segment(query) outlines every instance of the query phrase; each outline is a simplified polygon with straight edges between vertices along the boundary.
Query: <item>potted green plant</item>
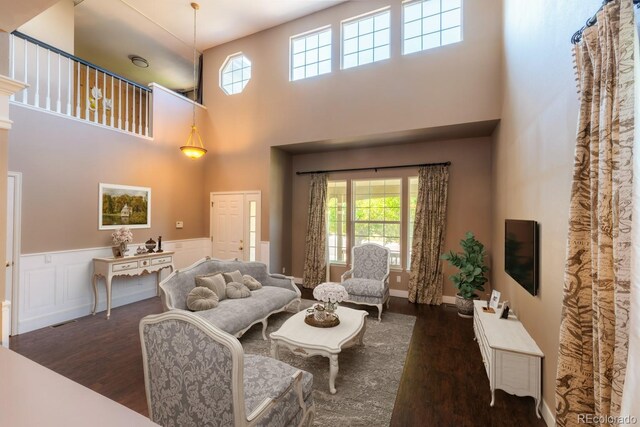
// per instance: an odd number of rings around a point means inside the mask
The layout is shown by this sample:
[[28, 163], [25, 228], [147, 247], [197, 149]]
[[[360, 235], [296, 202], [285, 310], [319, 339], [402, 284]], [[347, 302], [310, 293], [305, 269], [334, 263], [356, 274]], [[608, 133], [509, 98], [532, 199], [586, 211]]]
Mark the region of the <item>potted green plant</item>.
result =
[[441, 259], [448, 261], [449, 264], [459, 269], [458, 273], [450, 276], [450, 279], [458, 290], [456, 297], [456, 305], [458, 310], [458, 314], [462, 317], [473, 317], [473, 300], [478, 298], [475, 292], [484, 290], [484, 285], [487, 281], [485, 274], [488, 270], [485, 261], [486, 252], [482, 243], [477, 240], [472, 232], [467, 232], [464, 239], [459, 242], [464, 252], [458, 253], [451, 251], [442, 255]]

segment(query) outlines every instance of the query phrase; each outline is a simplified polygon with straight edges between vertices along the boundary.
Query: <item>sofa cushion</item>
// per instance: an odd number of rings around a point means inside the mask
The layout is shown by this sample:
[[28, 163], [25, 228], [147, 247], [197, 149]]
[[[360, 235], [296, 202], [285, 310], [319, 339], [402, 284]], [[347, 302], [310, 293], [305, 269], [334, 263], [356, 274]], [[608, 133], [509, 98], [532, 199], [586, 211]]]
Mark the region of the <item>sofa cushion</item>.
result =
[[236, 271], [222, 273], [224, 274], [224, 277], [227, 284], [232, 282], [243, 283], [243, 278], [242, 273], [238, 270], [234, 270]]
[[242, 276], [243, 280], [243, 284], [250, 290], [256, 290], [262, 288], [262, 284], [250, 275], [244, 275]]
[[205, 310], [212, 309], [218, 306], [219, 299], [217, 295], [211, 290], [206, 287], [196, 287], [191, 290], [187, 296], [186, 304], [188, 309], [194, 311], [200, 311]]
[[205, 287], [216, 293], [220, 301], [221, 301], [227, 298], [226, 291], [226, 283], [224, 278], [221, 273], [213, 273], [215, 274], [208, 275], [196, 276], [195, 281], [197, 287]]
[[350, 278], [341, 283], [346, 288], [347, 292], [351, 295], [374, 297], [382, 298], [384, 295], [384, 282], [378, 280], [357, 278]]
[[[274, 424], [281, 425], [293, 425], [292, 421], [300, 409], [296, 392], [293, 386], [284, 396], [283, 394], [293, 382], [292, 376], [298, 369], [278, 360], [258, 355], [244, 354], [244, 384], [245, 408], [247, 415], [254, 411], [265, 398], [276, 399], [280, 397], [279, 402], [261, 420], [260, 425], [273, 423], [276, 417], [280, 421]], [[313, 382], [313, 375], [302, 370], [302, 384], [303, 398], [306, 404], [310, 405]], [[271, 423], [263, 422], [271, 419]]]
[[244, 284], [237, 282], [231, 282], [226, 285], [226, 292], [227, 298], [233, 299], [246, 298], [251, 296], [250, 290]]
[[263, 288], [252, 292], [252, 298], [234, 299], [226, 299], [220, 302], [217, 308], [210, 310], [201, 311], [194, 313], [208, 321], [226, 332], [234, 335], [243, 330], [255, 322], [266, 317], [273, 312], [283, 309], [285, 306], [298, 297], [294, 291], [275, 287], [263, 287]]

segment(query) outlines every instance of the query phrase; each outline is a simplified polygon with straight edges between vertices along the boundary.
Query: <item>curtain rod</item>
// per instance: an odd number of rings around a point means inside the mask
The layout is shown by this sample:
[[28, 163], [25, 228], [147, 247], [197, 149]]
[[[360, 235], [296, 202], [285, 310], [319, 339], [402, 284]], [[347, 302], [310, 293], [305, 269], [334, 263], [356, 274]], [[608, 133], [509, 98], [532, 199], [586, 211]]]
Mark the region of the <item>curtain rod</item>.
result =
[[376, 171], [386, 169], [409, 168], [417, 167], [430, 166], [447, 166], [451, 165], [451, 161], [446, 161], [448, 162], [432, 163], [416, 164], [393, 166], [370, 167], [360, 168], [337, 169], [331, 170], [324, 170], [312, 171], [296, 172], [297, 175], [318, 174], [322, 173], [345, 172], [361, 171], [372, 170]]
[[[578, 30], [571, 38], [571, 43], [575, 45], [581, 41], [583, 32], [585, 29], [594, 25], [597, 23], [597, 14], [609, 3], [614, 0], [603, 0], [603, 3], [593, 16], [586, 21], [585, 25]], [[633, 4], [638, 8], [640, 8], [640, 0], [633, 0]]]

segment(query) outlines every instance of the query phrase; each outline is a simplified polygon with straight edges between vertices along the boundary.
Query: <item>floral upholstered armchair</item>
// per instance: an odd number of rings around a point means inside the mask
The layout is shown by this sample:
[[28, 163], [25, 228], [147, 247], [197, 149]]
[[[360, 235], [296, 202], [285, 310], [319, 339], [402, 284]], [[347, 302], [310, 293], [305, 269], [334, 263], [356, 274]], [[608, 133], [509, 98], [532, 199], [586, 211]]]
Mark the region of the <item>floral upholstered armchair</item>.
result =
[[341, 278], [341, 283], [345, 288], [349, 295], [349, 299], [344, 301], [358, 304], [376, 306], [379, 312], [378, 319], [380, 321], [384, 303], [389, 303], [389, 286], [388, 281], [390, 269], [390, 251], [385, 247], [372, 243], [367, 243], [352, 248], [352, 257], [351, 255], [352, 268], [343, 274]]
[[255, 355], [245, 355], [238, 339], [189, 312], [170, 311], [159, 315], [151, 315], [141, 319], [140, 328], [146, 393], [150, 420], [162, 426], [298, 426], [312, 424], [315, 410], [312, 395], [313, 376], [307, 372], [296, 369], [285, 363], [267, 357]]

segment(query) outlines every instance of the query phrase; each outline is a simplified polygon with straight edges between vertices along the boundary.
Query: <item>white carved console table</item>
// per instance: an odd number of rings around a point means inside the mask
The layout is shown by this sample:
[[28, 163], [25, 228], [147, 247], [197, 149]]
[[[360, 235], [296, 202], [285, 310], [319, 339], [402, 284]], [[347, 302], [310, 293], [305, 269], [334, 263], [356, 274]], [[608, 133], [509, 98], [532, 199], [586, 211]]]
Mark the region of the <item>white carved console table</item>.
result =
[[490, 407], [494, 405], [495, 399], [495, 389], [502, 389], [508, 393], [520, 396], [534, 396], [536, 414], [540, 419], [541, 393], [541, 362], [544, 355], [535, 342], [527, 332], [522, 324], [514, 315], [510, 315], [508, 319], [501, 319], [498, 313], [488, 313], [483, 311], [483, 307], [486, 307], [486, 301], [474, 301], [474, 333], [482, 354], [483, 362], [489, 378], [491, 393]]
[[97, 281], [101, 276], [105, 281], [107, 304], [107, 320], [110, 316], [111, 306], [111, 289], [112, 279], [117, 276], [139, 276], [156, 272], [156, 282], [157, 292], [159, 292], [160, 272], [166, 268], [170, 268], [170, 272], [174, 271], [173, 258], [174, 251], [166, 251], [159, 253], [151, 253], [120, 258], [93, 258], [94, 273], [92, 278], [92, 282], [94, 294], [94, 303], [92, 314], [96, 312], [98, 301]]

